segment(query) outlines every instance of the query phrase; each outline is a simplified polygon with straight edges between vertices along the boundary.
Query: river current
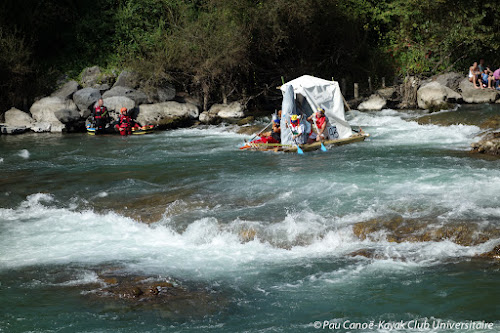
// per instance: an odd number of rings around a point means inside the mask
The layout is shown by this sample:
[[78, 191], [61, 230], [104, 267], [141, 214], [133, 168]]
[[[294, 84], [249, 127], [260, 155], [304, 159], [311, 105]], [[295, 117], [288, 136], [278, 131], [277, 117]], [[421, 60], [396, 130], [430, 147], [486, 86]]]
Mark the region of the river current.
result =
[[[470, 143], [477, 141], [481, 130], [476, 124], [418, 124], [416, 112], [385, 110], [365, 113], [354, 111], [346, 116], [353, 126], [360, 126], [371, 135], [367, 141], [305, 154], [239, 151], [238, 147], [250, 136], [237, 133], [236, 126], [225, 125], [191, 128], [123, 138], [118, 136], [89, 136], [85, 134], [0, 136], [0, 332], [196, 332], [314, 332], [321, 323], [320, 331], [373, 332], [462, 332], [494, 332], [500, 330], [500, 264], [476, 258], [500, 243], [497, 235], [472, 244], [459, 244], [449, 239], [422, 241], [391, 241], [388, 230], [380, 227], [364, 239], [354, 232], [356, 223], [370, 221], [423, 221], [426, 231], [457, 225], [474, 225], [477, 231], [500, 229], [500, 160], [480, 158], [468, 154]], [[96, 284], [102, 284], [98, 271], [119, 266], [120, 272], [155, 277], [172, 277], [184, 285], [201, 287], [218, 297], [213, 305], [194, 304], [195, 312], [134, 305], [119, 306], [87, 297]], [[465, 118], [486, 117], [500, 111], [493, 106], [463, 106], [456, 111], [443, 112], [439, 116], [454, 117], [454, 112]], [[437, 323], [460, 324], [491, 323], [495, 329], [436, 327]], [[372, 256], [352, 255], [359, 250], [370, 252]], [[342, 327], [347, 323], [366, 324], [362, 327]], [[403, 327], [385, 326], [403, 322]]]

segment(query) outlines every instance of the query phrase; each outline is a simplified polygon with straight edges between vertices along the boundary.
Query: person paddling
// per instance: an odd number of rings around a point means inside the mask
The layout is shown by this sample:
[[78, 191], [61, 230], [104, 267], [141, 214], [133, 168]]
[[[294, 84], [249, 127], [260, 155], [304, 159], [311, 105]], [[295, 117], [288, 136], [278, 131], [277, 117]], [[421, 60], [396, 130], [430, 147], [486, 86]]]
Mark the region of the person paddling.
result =
[[100, 98], [95, 106], [94, 106], [92, 114], [94, 121], [95, 130], [95, 134], [98, 134], [104, 131], [107, 122], [108, 114], [107, 108], [103, 105], [103, 100], [104, 99]]
[[328, 119], [325, 115], [325, 110], [319, 107], [316, 113], [307, 118], [307, 121], [311, 122], [316, 127], [317, 133], [312, 130], [307, 143], [312, 143], [315, 141], [322, 141], [328, 139], [328, 130], [327, 132], [328, 125]]
[[295, 115], [291, 115], [290, 124], [289, 128], [290, 128], [292, 134], [292, 138], [296, 144], [304, 144], [305, 142], [305, 136], [304, 138], [305, 130], [305, 125], [300, 122], [300, 116], [293, 114]]

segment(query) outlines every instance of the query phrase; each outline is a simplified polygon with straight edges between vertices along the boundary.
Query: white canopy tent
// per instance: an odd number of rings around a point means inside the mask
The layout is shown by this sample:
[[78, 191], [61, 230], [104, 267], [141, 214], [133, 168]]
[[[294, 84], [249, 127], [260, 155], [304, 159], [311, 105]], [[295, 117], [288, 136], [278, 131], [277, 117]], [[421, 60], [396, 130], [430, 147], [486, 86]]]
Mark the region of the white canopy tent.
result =
[[[290, 122], [290, 116], [293, 114], [299, 114], [303, 113], [305, 117], [309, 116], [319, 108], [323, 108], [327, 117], [332, 125], [336, 126], [340, 139], [348, 138], [353, 134], [350, 126], [345, 120], [345, 114], [343, 101], [338, 82], [334, 81], [330, 81], [307, 75], [305, 75], [288, 82], [281, 86], [281, 90], [283, 94], [282, 115], [282, 124]], [[290, 131], [282, 131], [282, 143], [291, 143], [291, 136], [286, 133]]]

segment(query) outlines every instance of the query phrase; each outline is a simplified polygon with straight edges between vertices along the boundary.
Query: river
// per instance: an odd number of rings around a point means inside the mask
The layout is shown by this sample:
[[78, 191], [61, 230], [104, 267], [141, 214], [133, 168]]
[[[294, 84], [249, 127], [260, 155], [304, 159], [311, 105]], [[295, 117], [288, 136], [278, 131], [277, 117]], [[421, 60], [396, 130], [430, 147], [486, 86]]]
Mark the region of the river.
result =
[[[476, 124], [422, 125], [415, 120], [419, 112], [384, 110], [380, 112], [348, 113], [350, 124], [360, 126], [372, 136], [364, 142], [303, 154], [239, 151], [238, 146], [250, 136], [237, 133], [234, 127], [224, 125], [183, 129], [133, 137], [38, 134], [0, 137], [0, 332], [196, 332], [315, 332], [314, 323], [373, 323], [380, 326], [356, 329], [340, 328], [333, 331], [368, 332], [389, 332], [384, 323], [403, 323], [398, 332], [414, 332], [411, 322], [432, 325], [422, 331], [456, 332], [460, 329], [432, 328], [433, 323], [491, 322], [495, 329], [468, 329], [468, 333], [500, 331], [500, 264], [474, 258], [499, 244], [499, 237], [488, 235], [488, 230], [500, 229], [500, 160], [480, 158], [468, 154], [470, 142], [476, 141], [481, 130]], [[118, 266], [122, 274], [173, 278], [188, 286], [196, 286], [216, 296], [210, 305], [192, 304], [190, 310], [121, 304], [97, 300], [87, 296], [101, 282], [98, 271]], [[461, 245], [449, 239], [426, 241], [389, 241], [390, 229], [379, 228], [364, 239], [353, 231], [358, 222], [394, 220], [424, 224], [423, 231], [468, 224], [489, 237], [477, 243]], [[473, 119], [499, 113], [499, 106], [465, 106], [438, 116], [452, 118], [457, 115]], [[371, 257], [349, 255], [359, 250], [371, 252]]]

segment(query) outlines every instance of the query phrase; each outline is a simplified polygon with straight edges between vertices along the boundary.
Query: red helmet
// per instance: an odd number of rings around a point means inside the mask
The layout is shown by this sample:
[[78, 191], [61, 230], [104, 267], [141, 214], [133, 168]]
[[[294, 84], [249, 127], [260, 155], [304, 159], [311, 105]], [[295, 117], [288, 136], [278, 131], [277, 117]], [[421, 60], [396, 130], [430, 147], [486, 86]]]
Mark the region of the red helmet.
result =
[[127, 109], [128, 108], [122, 107], [120, 111], [122, 114], [123, 114], [127, 113]]

